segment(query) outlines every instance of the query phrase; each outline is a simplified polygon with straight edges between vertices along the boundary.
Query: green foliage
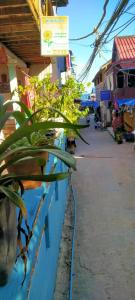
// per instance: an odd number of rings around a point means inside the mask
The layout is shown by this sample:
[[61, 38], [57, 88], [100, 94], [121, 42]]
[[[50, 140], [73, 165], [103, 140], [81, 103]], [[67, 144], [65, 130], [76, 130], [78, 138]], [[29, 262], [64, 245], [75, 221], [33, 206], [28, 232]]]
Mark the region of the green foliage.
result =
[[[74, 125], [69, 122], [65, 123], [48, 121], [42, 122], [33, 121], [33, 116], [31, 112], [23, 105], [23, 109], [26, 113], [14, 111], [12, 114], [13, 117], [19, 122], [20, 126], [15, 132], [4, 140], [0, 145], [0, 191], [11, 201], [21, 209], [23, 215], [26, 215], [23, 202], [19, 194], [11, 188], [14, 182], [19, 183], [21, 188], [23, 183], [20, 183], [21, 180], [46, 181], [48, 182], [54, 180], [61, 180], [68, 176], [68, 172], [66, 173], [57, 173], [46, 175], [32, 175], [28, 176], [12, 174], [4, 174], [7, 167], [18, 163], [22, 161], [26, 163], [28, 159], [39, 160], [36, 156], [38, 153], [38, 157], [40, 152], [46, 152], [51, 153], [60, 159], [68, 166], [76, 170], [76, 162], [74, 158], [68, 153], [51, 144], [47, 144], [47, 140], [43, 147], [41, 142], [40, 146], [38, 141], [43, 139], [43, 132], [47, 132], [49, 129], [56, 128], [74, 128], [77, 132], [77, 129], [84, 126], [78, 125]], [[3, 120], [1, 123], [1, 130], [5, 123], [5, 119], [11, 116], [11, 114], [7, 115], [6, 111], [9, 103], [7, 103], [1, 107], [0, 114], [1, 118], [3, 115]], [[29, 119], [31, 121], [29, 124]]]
[[84, 91], [84, 85], [78, 82], [72, 77], [68, 78], [65, 85], [60, 86], [58, 81], [52, 82], [49, 75], [41, 81], [36, 77], [31, 77], [29, 86], [28, 86], [23, 90], [21, 86], [19, 88], [20, 93], [28, 91], [33, 94], [33, 107], [32, 107], [34, 111], [40, 111], [35, 115], [35, 119], [39, 121], [44, 120], [48, 120], [57, 118], [60, 114], [58, 113], [60, 112], [72, 123], [74, 124], [82, 117], [87, 115], [88, 111], [86, 108], [83, 112], [79, 110], [79, 104], [74, 103], [74, 99], [78, 99]]
[[[29, 242], [32, 235], [27, 222], [27, 213], [22, 196], [24, 191], [23, 181], [35, 181], [52, 182], [58, 180], [63, 180], [69, 176], [69, 172], [56, 172], [55, 164], [50, 174], [44, 175], [43, 172], [43, 168], [46, 158], [46, 153], [52, 154], [63, 162], [69, 167], [75, 170], [76, 168], [76, 159], [68, 153], [57, 147], [53, 143], [51, 139], [47, 137], [48, 131], [57, 128], [71, 129], [83, 139], [79, 134], [78, 129], [85, 127], [80, 125], [74, 124], [69, 120], [63, 116], [64, 122], [55, 122], [50, 119], [55, 116], [59, 115], [58, 110], [54, 107], [58, 108], [57, 101], [57, 97], [58, 89], [56, 84], [51, 83], [49, 78], [47, 78], [48, 89], [46, 92], [45, 83], [42, 87], [42, 82], [38, 82], [34, 77], [31, 81], [36, 92], [33, 104], [34, 113], [26, 107], [23, 103], [15, 101], [23, 110], [23, 111], [8, 112], [7, 109], [14, 101], [8, 101], [2, 105], [0, 105], [0, 130], [2, 130], [7, 120], [11, 117], [15, 119], [19, 125], [15, 132], [6, 138], [0, 145], [0, 196], [6, 206], [7, 199], [20, 209], [17, 228], [18, 232], [18, 240], [20, 247], [20, 255], [24, 261], [25, 279], [27, 268], [27, 259], [25, 254], [27, 251]], [[27, 168], [28, 160], [30, 166], [36, 162], [38, 170], [42, 170], [41, 175], [37, 174], [33, 171], [27, 173], [21, 174], [16, 171], [12, 174], [13, 167], [19, 165], [19, 171]], [[27, 239], [24, 247], [22, 247], [21, 234], [22, 226], [22, 218], [25, 217], [25, 222], [28, 232]], [[11, 237], [12, 235], [12, 231], [17, 229], [15, 223], [15, 227], [9, 228]], [[27, 91], [20, 87], [19, 94]], [[50, 99], [52, 99], [51, 105], [55, 108], [47, 108], [50, 104]], [[43, 88], [44, 87], [46, 95], [42, 98]], [[58, 97], [62, 103], [62, 99], [63, 99], [59, 92]], [[16, 233], [15, 236], [15, 240], [11, 243], [16, 246]], [[52, 90], [53, 97], [51, 98], [50, 94]], [[21, 169], [21, 162], [23, 166]], [[45, 103], [43, 104], [43, 99]], [[23, 285], [24, 279], [22, 283]]]

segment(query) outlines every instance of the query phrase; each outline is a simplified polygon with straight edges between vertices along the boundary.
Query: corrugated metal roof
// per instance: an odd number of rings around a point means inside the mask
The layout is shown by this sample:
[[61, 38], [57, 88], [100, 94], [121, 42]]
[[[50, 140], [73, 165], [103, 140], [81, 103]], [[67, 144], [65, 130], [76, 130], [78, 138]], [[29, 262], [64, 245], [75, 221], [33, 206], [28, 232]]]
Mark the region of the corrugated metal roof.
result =
[[115, 40], [115, 45], [118, 52], [118, 59], [121, 60], [128, 60], [135, 59], [135, 36], [124, 36], [120, 37], [116, 37]]

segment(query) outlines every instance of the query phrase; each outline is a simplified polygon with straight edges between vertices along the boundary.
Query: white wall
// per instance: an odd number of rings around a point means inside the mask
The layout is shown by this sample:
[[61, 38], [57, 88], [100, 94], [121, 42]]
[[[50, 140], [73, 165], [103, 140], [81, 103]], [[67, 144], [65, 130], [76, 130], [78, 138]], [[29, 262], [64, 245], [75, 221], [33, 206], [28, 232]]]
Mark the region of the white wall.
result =
[[52, 64], [47, 65], [41, 64], [32, 64], [29, 69], [29, 75], [32, 76], [38, 76], [40, 80], [41, 78], [41, 80], [48, 74], [52, 74]]

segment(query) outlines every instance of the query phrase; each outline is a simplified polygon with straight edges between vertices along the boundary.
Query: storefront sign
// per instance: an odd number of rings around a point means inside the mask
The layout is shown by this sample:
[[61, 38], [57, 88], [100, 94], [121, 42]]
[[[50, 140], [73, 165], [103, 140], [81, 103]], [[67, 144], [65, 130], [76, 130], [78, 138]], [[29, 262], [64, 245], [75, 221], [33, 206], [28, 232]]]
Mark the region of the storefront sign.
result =
[[41, 17], [41, 55], [44, 56], [64, 56], [68, 55], [69, 51], [68, 40], [68, 17], [66, 16], [49, 16], [45, 17]]
[[100, 93], [101, 100], [104, 101], [111, 100], [111, 91], [109, 90], [102, 90]]

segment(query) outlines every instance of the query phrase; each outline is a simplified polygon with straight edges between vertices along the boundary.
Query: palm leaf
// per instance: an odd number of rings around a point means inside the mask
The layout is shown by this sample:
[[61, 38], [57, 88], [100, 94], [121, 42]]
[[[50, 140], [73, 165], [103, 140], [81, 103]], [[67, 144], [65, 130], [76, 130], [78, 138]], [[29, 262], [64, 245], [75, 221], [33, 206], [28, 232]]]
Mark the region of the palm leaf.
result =
[[19, 111], [13, 111], [12, 114], [13, 118], [14, 117], [16, 121], [20, 126], [24, 124], [26, 121], [27, 120], [24, 113]]
[[29, 126], [27, 125], [22, 126], [16, 130], [13, 134], [6, 138], [6, 139], [0, 146], [0, 155], [1, 155], [12, 145], [19, 140], [24, 137], [29, 137], [33, 131], [34, 132], [41, 130], [46, 130], [52, 128], [59, 128], [74, 129], [72, 130], [77, 129], [85, 128], [88, 126], [86, 125], [73, 124], [69, 123], [55, 122], [47, 121], [49, 122], [42, 122], [33, 124]]
[[[9, 159], [7, 158], [13, 155], [15, 156], [20, 154], [24, 152], [25, 154], [27, 150], [28, 151], [37, 149], [39, 149], [33, 146], [21, 146], [23, 147], [18, 147], [14, 149], [10, 150], [9, 150], [3, 154], [1, 155], [0, 156], [0, 163], [4, 160]], [[60, 150], [62, 149], [54, 145], [48, 145], [50, 144], [46, 145], [43, 147], [39, 147], [42, 149], [44, 149], [45, 147], [46, 151], [49, 149], [56, 149]]]
[[[74, 157], [72, 156], [67, 152], [56, 147], [49, 146], [46, 146], [42, 147], [33, 147], [27, 148], [19, 153], [18, 152], [20, 151], [16, 151], [16, 156], [14, 152], [12, 152], [12, 156], [10, 151], [10, 153], [5, 159], [7, 158], [7, 162], [3, 165], [0, 168], [0, 173], [2, 173], [4, 169], [5, 169], [9, 166], [22, 161], [23, 158], [23, 161], [30, 159], [38, 160], [41, 159], [40, 154], [41, 153], [47, 152], [55, 156], [64, 162], [68, 167], [72, 167], [75, 171], [76, 169], [76, 161]], [[8, 161], [8, 156], [10, 157], [11, 155], [11, 157]], [[36, 156], [34, 155], [38, 155], [38, 157]]]
[[4, 112], [4, 115], [2, 112], [0, 115], [0, 130], [2, 130], [6, 122], [9, 118], [10, 116], [11, 118], [12, 112]]
[[11, 104], [15, 104], [14, 103], [19, 105], [24, 112], [26, 113], [27, 117], [31, 117], [31, 112], [30, 111], [24, 103], [20, 101], [8, 100], [5, 102], [4, 101], [3, 108], [5, 111], [6, 111], [9, 105], [10, 107]]
[[0, 191], [13, 203], [18, 207], [20, 208], [24, 217], [26, 217], [27, 214], [26, 209], [24, 203], [22, 199], [16, 192], [12, 191], [9, 187], [5, 187], [4, 185], [0, 185]]
[[16, 181], [21, 180], [25, 180], [38, 181], [47, 182], [51, 182], [59, 180], [63, 180], [68, 177], [70, 173], [69, 172], [65, 172], [61, 173], [62, 172], [53, 174], [45, 175], [17, 175], [17, 176], [12, 174], [10, 175], [5, 175], [0, 178], [0, 184], [4, 184], [5, 182], [9, 180], [9, 181], [12, 180]]

